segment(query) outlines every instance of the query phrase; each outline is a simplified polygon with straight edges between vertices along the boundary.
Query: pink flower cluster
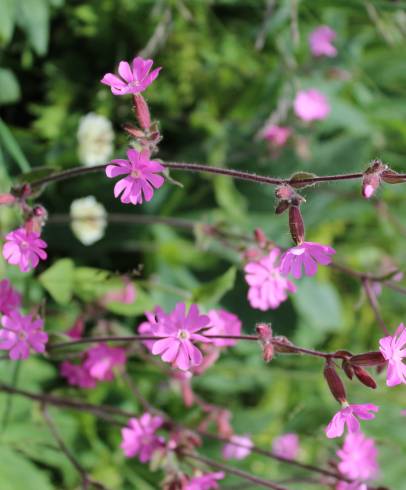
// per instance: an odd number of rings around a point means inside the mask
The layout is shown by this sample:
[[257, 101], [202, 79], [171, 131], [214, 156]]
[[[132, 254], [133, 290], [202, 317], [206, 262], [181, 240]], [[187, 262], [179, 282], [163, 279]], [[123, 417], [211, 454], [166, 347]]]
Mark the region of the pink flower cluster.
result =
[[126, 354], [124, 349], [117, 347], [111, 347], [105, 344], [99, 344], [87, 350], [84, 355], [84, 361], [80, 364], [74, 364], [69, 361], [64, 361], [60, 367], [60, 374], [67, 379], [69, 384], [83, 388], [94, 388], [98, 381], [110, 381], [114, 379], [116, 370], [122, 370], [126, 362]]
[[158, 307], [154, 311], [146, 313], [147, 320], [139, 325], [138, 330], [139, 334], [156, 336], [159, 339], [143, 341], [147, 348], [155, 355], [160, 355], [162, 360], [169, 363], [183, 371], [196, 370], [201, 372], [203, 365], [205, 369], [218, 358], [218, 352], [211, 349], [205, 349], [208, 355], [206, 359], [194, 343], [199, 342], [207, 346], [211, 346], [218, 349], [235, 345], [236, 340], [224, 338], [213, 338], [209, 336], [239, 336], [241, 332], [241, 323], [237, 316], [224, 310], [210, 310], [207, 315], [201, 315], [197, 305], [193, 304], [187, 313], [185, 303], [178, 303], [172, 312], [168, 314]]

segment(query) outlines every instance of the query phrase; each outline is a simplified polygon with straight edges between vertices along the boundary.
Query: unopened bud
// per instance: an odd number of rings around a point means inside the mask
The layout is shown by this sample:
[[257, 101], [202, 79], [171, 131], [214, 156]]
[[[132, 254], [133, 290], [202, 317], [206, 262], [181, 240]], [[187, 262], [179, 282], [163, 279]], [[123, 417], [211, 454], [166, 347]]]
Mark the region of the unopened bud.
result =
[[263, 248], [266, 246], [267, 242], [267, 238], [264, 232], [261, 228], [256, 228], [254, 232], [254, 236], [257, 243], [259, 247]]
[[352, 380], [354, 373], [354, 369], [348, 361], [349, 360], [343, 360], [342, 364], [342, 368], [345, 373], [350, 380]]
[[294, 345], [293, 344], [289, 339], [284, 336], [276, 336], [272, 339], [274, 340], [273, 344], [275, 353], [297, 353], [297, 350], [296, 350]]
[[361, 383], [362, 383], [366, 386], [371, 388], [374, 389], [377, 387], [376, 383], [374, 379], [366, 370], [359, 366], [353, 366], [354, 373]]
[[354, 366], [376, 366], [384, 364], [386, 362], [381, 352], [377, 351], [373, 351], [375, 352], [370, 352], [362, 354], [352, 356], [349, 361]]
[[135, 127], [132, 125], [125, 123], [127, 124], [123, 124], [123, 129], [131, 136], [136, 139], [144, 138], [146, 136], [145, 135], [144, 131], [140, 130], [141, 129]]
[[266, 363], [270, 362], [273, 358], [275, 352], [274, 347], [272, 343], [273, 335], [271, 325], [272, 324], [260, 323], [256, 325], [256, 330], [263, 349], [263, 358]]
[[372, 163], [364, 173], [362, 183], [362, 193], [363, 197], [369, 199], [375, 192], [378, 188], [380, 184], [382, 175], [388, 168], [388, 166], [384, 164], [379, 160], [372, 161]]
[[289, 209], [289, 226], [291, 235], [293, 240], [296, 245], [300, 245], [304, 242], [305, 232], [304, 224], [300, 209], [298, 206], [291, 206]]
[[383, 181], [390, 184], [403, 183], [406, 179], [396, 172], [392, 170], [389, 169], [384, 171], [381, 176]]
[[149, 110], [148, 105], [144, 98], [141, 94], [135, 94], [134, 96], [135, 108], [138, 121], [140, 125], [143, 129], [149, 129], [151, 125], [150, 113]]
[[341, 379], [337, 373], [333, 363], [331, 361], [327, 361], [324, 370], [324, 376], [326, 380], [331, 392], [334, 397], [338, 402], [343, 403], [346, 399], [345, 387]]
[[275, 214], [277, 214], [277, 215], [281, 214], [289, 208], [289, 203], [286, 201], [280, 201], [277, 205], [275, 209]]

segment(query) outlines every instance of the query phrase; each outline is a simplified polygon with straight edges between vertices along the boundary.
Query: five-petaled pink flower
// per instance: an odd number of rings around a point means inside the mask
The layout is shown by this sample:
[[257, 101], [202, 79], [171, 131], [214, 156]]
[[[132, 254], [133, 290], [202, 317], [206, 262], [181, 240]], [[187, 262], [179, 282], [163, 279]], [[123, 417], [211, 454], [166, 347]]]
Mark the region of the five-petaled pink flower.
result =
[[345, 402], [342, 407], [334, 416], [328, 425], [325, 431], [328, 438], [332, 438], [339, 437], [343, 434], [345, 425], [346, 424], [349, 432], [352, 433], [360, 431], [360, 424], [356, 417], [358, 417], [363, 420], [367, 420], [375, 418], [374, 414], [369, 412], [377, 412], [380, 408], [373, 404], [355, 404], [351, 405]]
[[0, 331], [0, 350], [9, 350], [9, 356], [12, 360], [25, 359], [29, 357], [30, 349], [40, 353], [45, 352], [45, 345], [48, 340], [48, 335], [43, 330], [44, 321], [40, 318], [33, 319], [32, 315], [23, 315], [15, 310], [1, 318], [2, 329]]
[[336, 32], [326, 25], [320, 26], [310, 33], [309, 38], [309, 43], [311, 52], [314, 56], [319, 57], [321, 56], [334, 57], [337, 55], [337, 49], [332, 43], [336, 37]]
[[298, 455], [299, 451], [299, 439], [297, 434], [293, 433], [285, 433], [278, 437], [273, 440], [272, 449], [274, 453], [278, 456], [288, 459], [296, 459]]
[[222, 452], [223, 458], [228, 459], [234, 459], [241, 460], [247, 457], [251, 452], [253, 445], [253, 443], [249, 436], [242, 436], [234, 435], [230, 437], [229, 442], [224, 445]]
[[121, 447], [125, 456], [129, 458], [137, 456], [142, 463], [148, 462], [151, 458], [155, 450], [163, 446], [164, 441], [162, 437], [157, 435], [156, 431], [161, 427], [164, 422], [163, 418], [159, 416], [154, 416], [146, 412], [139, 418], [130, 418], [128, 427], [121, 429], [122, 438]]
[[398, 327], [394, 335], [392, 336], [386, 336], [379, 341], [381, 353], [388, 362], [387, 376], [386, 385], [392, 387], [402, 383], [406, 383], [406, 365], [402, 362], [406, 357], [406, 328], [402, 322]]
[[73, 364], [68, 361], [64, 361], [60, 367], [60, 375], [67, 379], [68, 383], [73, 386], [78, 386], [82, 388], [90, 389], [95, 387], [97, 383], [96, 379], [91, 376], [88, 370], [84, 368], [82, 364]]
[[273, 124], [265, 126], [261, 133], [262, 138], [270, 142], [271, 145], [275, 147], [283, 147], [291, 135], [293, 131], [288, 127], [280, 126]]
[[84, 367], [89, 373], [91, 377], [101, 381], [110, 381], [114, 379], [114, 369], [122, 369], [126, 362], [126, 354], [123, 348], [115, 347], [111, 347], [104, 344], [100, 344], [86, 351], [86, 359], [84, 363]]
[[[213, 309], [208, 312], [208, 316], [210, 320], [210, 327], [204, 331], [204, 335], [220, 335], [241, 336], [241, 329], [242, 325], [240, 319], [234, 314], [222, 309], [216, 310]], [[210, 338], [211, 343], [219, 347], [234, 346], [237, 342], [237, 340], [232, 339]]]
[[156, 172], [164, 172], [164, 167], [157, 162], [150, 159], [150, 152], [145, 149], [140, 152], [134, 149], [129, 149], [127, 152], [128, 160], [122, 159], [112, 160], [111, 164], [106, 166], [106, 173], [107, 177], [112, 178], [127, 174], [127, 176], [121, 179], [115, 184], [114, 190], [114, 194], [117, 199], [121, 195], [120, 201], [125, 204], [142, 204], [143, 200], [149, 201], [153, 198], [154, 189], [160, 188], [164, 182], [164, 178]]
[[317, 264], [328, 265], [332, 261], [331, 256], [335, 254], [336, 252], [333, 248], [313, 242], [302, 242], [304, 243], [291, 248], [285, 252], [281, 258], [280, 267], [280, 271], [283, 275], [287, 275], [290, 273], [294, 278], [299, 279], [302, 275], [302, 267], [304, 267], [304, 271], [307, 276], [313, 276], [317, 271]]
[[214, 472], [212, 473], [208, 473], [201, 476], [195, 477], [188, 481], [184, 490], [215, 490], [219, 488], [217, 481], [224, 478], [224, 472]]
[[4, 278], [0, 283], [0, 313], [5, 314], [9, 313], [20, 306], [21, 302], [21, 294], [14, 290], [9, 280]]
[[139, 94], [144, 91], [157, 77], [161, 69], [161, 67], [156, 68], [150, 73], [153, 64], [153, 60], [149, 59], [146, 60], [140, 57], [135, 57], [130, 65], [127, 61], [122, 61], [119, 63], [118, 72], [121, 78], [111, 73], [108, 73], [102, 78], [101, 83], [111, 86], [111, 90], [114, 95]]
[[28, 232], [23, 228], [19, 228], [7, 234], [5, 238], [6, 242], [3, 247], [3, 256], [8, 263], [15, 265], [19, 265], [21, 272], [27, 272], [34, 268], [38, 265], [40, 259], [44, 261], [47, 257], [47, 253], [43, 250], [48, 245], [41, 239], [39, 234], [35, 232]]
[[269, 309], [276, 309], [282, 302], [286, 300], [288, 296], [288, 292], [296, 292], [296, 286], [282, 275], [280, 269], [276, 263], [280, 253], [279, 248], [274, 248], [267, 256], [257, 261], [249, 262], [244, 269], [245, 273], [245, 278], [249, 286], [248, 299], [252, 307], [265, 311]]
[[365, 480], [372, 479], [377, 476], [378, 470], [377, 456], [378, 452], [374, 440], [365, 436], [362, 432], [356, 432], [347, 434], [342, 449], [338, 450], [336, 454], [340, 459], [338, 466], [340, 473], [351, 479], [358, 479]]
[[178, 303], [173, 311], [169, 314], [165, 314], [162, 310], [156, 313], [157, 323], [153, 325], [153, 335], [164, 338], [154, 342], [152, 349], [153, 355], [160, 355], [163, 361], [171, 363], [180, 369], [185, 371], [202, 363], [203, 357], [201, 352], [193, 343], [193, 341], [210, 342], [206, 337], [197, 333], [209, 324], [210, 320], [207, 315], [200, 315], [197, 305], [193, 304], [191, 305], [188, 313], [186, 315], [186, 308], [184, 303]]
[[316, 89], [311, 89], [307, 90], [302, 90], [297, 93], [294, 102], [294, 112], [301, 120], [307, 121], [322, 120], [326, 118], [330, 112], [330, 106], [326, 97], [326, 96]]

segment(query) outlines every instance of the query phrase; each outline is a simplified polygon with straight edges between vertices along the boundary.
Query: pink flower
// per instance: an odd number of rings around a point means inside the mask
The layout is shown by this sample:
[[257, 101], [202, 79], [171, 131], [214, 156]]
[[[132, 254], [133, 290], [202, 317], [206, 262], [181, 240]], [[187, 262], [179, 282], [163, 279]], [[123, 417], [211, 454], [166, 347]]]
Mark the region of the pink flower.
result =
[[186, 485], [185, 490], [214, 490], [219, 488], [218, 483], [217, 485], [217, 480], [220, 480], [224, 478], [224, 472], [215, 472], [213, 473], [208, 473], [201, 476], [192, 478]]
[[149, 73], [153, 64], [153, 60], [148, 59], [146, 60], [140, 57], [135, 57], [132, 62], [132, 67], [127, 61], [122, 61], [119, 63], [118, 72], [121, 78], [111, 73], [108, 73], [102, 78], [101, 83], [111, 86], [111, 90], [114, 95], [138, 94], [144, 91], [157, 77], [161, 68], [160, 66]]
[[351, 405], [347, 404], [343, 404], [343, 408], [336, 413], [328, 425], [325, 432], [328, 438], [340, 437], [343, 434], [345, 423], [350, 433], [358, 432], [360, 429], [360, 424], [356, 417], [358, 417], [363, 420], [367, 420], [375, 418], [374, 414], [369, 412], [376, 412], [380, 409], [376, 405], [370, 404], [357, 404]]
[[91, 377], [101, 381], [110, 381], [114, 379], [114, 369], [122, 368], [126, 362], [126, 355], [124, 349], [111, 347], [104, 344], [100, 344], [86, 351], [86, 359], [83, 366], [89, 373]]
[[95, 387], [97, 382], [83, 366], [70, 363], [69, 361], [64, 361], [60, 367], [60, 375], [67, 379], [69, 384], [74, 386], [78, 386], [82, 388], [90, 389]]
[[381, 353], [388, 362], [387, 378], [386, 382], [387, 386], [393, 387], [394, 386], [402, 383], [406, 383], [406, 366], [403, 362], [403, 359], [406, 358], [406, 328], [402, 322], [398, 327], [394, 335], [392, 336], [387, 336], [379, 340]]
[[14, 290], [9, 280], [4, 278], [0, 283], [0, 313], [8, 315], [7, 314], [13, 310], [19, 307], [21, 303], [21, 294]]
[[223, 448], [222, 452], [223, 458], [228, 459], [234, 459], [241, 460], [247, 457], [251, 452], [253, 444], [249, 436], [242, 436], [234, 435], [230, 438], [230, 442], [226, 443]]
[[129, 421], [129, 426], [121, 430], [122, 440], [121, 447], [125, 456], [129, 458], [137, 456], [142, 463], [148, 462], [152, 457], [154, 451], [163, 445], [163, 438], [157, 435], [156, 434], [157, 429], [162, 426], [164, 421], [162, 417], [158, 416], [153, 416], [146, 412], [139, 418], [131, 418]]
[[341, 481], [337, 483], [336, 490], [368, 490], [368, 488], [367, 484], [363, 483], [355, 482], [349, 483]]
[[125, 304], [132, 304], [136, 299], [137, 292], [134, 283], [128, 279], [124, 278], [122, 286], [106, 293], [100, 301], [104, 305], [108, 304], [112, 302], [119, 302]]
[[206, 315], [200, 315], [197, 305], [192, 304], [187, 315], [185, 304], [179, 302], [173, 311], [168, 315], [161, 311], [157, 311], [157, 323], [154, 327], [153, 335], [166, 338], [155, 341], [152, 347], [152, 354], [161, 356], [161, 359], [165, 362], [173, 363], [178, 368], [185, 371], [202, 363], [203, 357], [201, 352], [191, 341], [195, 341], [208, 342], [209, 340], [197, 332], [208, 325], [211, 319]]
[[[165, 315], [164, 311], [160, 307], [156, 307], [153, 312], [145, 312], [145, 316], [147, 317], [147, 321], [142, 322], [138, 327], [138, 334], [144, 336], [155, 336], [154, 332], [158, 332], [159, 325], [157, 322], [157, 315]], [[155, 341], [151, 340], [147, 340], [142, 342], [146, 346], [149, 351], [152, 351], [152, 347]]]
[[[213, 309], [208, 312], [211, 327], [205, 330], [204, 335], [221, 335], [240, 336], [242, 324], [237, 316], [224, 310], [215, 310]], [[209, 341], [216, 346], [221, 347], [232, 346], [236, 344], [238, 340], [228, 339], [214, 339], [214, 338]]]
[[45, 345], [48, 340], [48, 336], [43, 330], [44, 321], [40, 318], [35, 319], [30, 315], [23, 315], [19, 312], [15, 310], [1, 318], [1, 323], [3, 327], [0, 331], [0, 349], [5, 350], [9, 350], [9, 357], [13, 360], [24, 359], [29, 358], [30, 348], [39, 353], [45, 353]]
[[317, 271], [317, 264], [327, 265], [331, 263], [331, 255], [334, 255], [336, 252], [333, 248], [312, 242], [302, 242], [304, 243], [291, 248], [281, 256], [280, 268], [280, 272], [284, 275], [291, 273], [294, 278], [299, 279], [302, 275], [302, 266], [304, 267], [304, 271], [307, 276], [313, 276]]
[[338, 468], [341, 474], [351, 479], [357, 479], [366, 480], [374, 478], [377, 474], [378, 470], [377, 457], [378, 452], [373, 439], [367, 437], [361, 432], [347, 434], [343, 446], [343, 448], [337, 451], [337, 455], [341, 460], [338, 465]]
[[303, 90], [298, 92], [294, 101], [294, 112], [299, 118], [305, 121], [324, 120], [330, 112], [330, 106], [326, 97], [326, 96], [317, 90], [313, 89]]
[[15, 265], [19, 265], [21, 272], [27, 272], [36, 267], [39, 263], [39, 259], [44, 260], [47, 258], [47, 254], [43, 249], [47, 247], [47, 244], [41, 239], [39, 234], [35, 232], [28, 232], [22, 227], [11, 232], [6, 235], [6, 242], [3, 248], [3, 256], [8, 263]]
[[83, 317], [79, 316], [76, 320], [74, 324], [72, 326], [66, 333], [70, 338], [77, 340], [81, 338], [85, 327], [85, 323]]
[[246, 274], [245, 278], [249, 286], [248, 299], [252, 307], [265, 311], [269, 309], [276, 309], [282, 302], [286, 300], [289, 292], [295, 293], [297, 287], [290, 281], [281, 275], [280, 268], [275, 264], [280, 254], [279, 248], [274, 248], [267, 256], [257, 261], [249, 262], [244, 269]]
[[112, 178], [127, 174], [127, 176], [116, 183], [114, 189], [114, 194], [117, 199], [121, 195], [120, 201], [125, 204], [131, 203], [135, 205], [143, 203], [143, 198], [147, 201], [151, 200], [153, 196], [154, 190], [160, 188], [164, 182], [164, 177], [155, 173], [164, 171], [164, 167], [157, 162], [150, 159], [150, 154], [148, 150], [144, 150], [140, 152], [134, 149], [130, 149], [126, 152], [129, 160], [120, 159], [116, 160], [112, 160], [111, 164], [106, 167], [106, 173], [107, 177]]
[[291, 128], [272, 124], [266, 126], [261, 132], [261, 137], [269, 141], [274, 147], [283, 147], [286, 143], [289, 137], [291, 136], [292, 132]]
[[310, 49], [312, 54], [317, 57], [324, 56], [331, 57], [335, 57], [337, 54], [337, 49], [332, 45], [332, 41], [336, 38], [336, 33], [329, 26], [323, 25], [317, 28], [310, 33], [309, 39]]
[[299, 451], [299, 439], [297, 434], [293, 433], [286, 433], [274, 439], [272, 447], [273, 452], [278, 456], [288, 459], [296, 459], [298, 455]]

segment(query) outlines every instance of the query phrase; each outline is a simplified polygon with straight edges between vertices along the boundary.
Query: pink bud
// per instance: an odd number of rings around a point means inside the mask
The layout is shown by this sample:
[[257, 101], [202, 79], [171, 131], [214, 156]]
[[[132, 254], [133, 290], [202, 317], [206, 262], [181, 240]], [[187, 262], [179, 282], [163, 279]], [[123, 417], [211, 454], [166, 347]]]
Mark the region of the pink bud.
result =
[[151, 125], [150, 112], [147, 103], [144, 98], [141, 94], [135, 94], [134, 97], [135, 106], [137, 118], [141, 127], [144, 129], [149, 129]]
[[331, 361], [327, 361], [324, 370], [324, 376], [326, 380], [331, 392], [336, 400], [342, 404], [346, 399], [346, 395], [344, 385], [341, 379], [337, 373], [333, 363]]
[[267, 238], [264, 232], [261, 228], [256, 228], [254, 232], [254, 236], [257, 243], [259, 247], [263, 248], [266, 246], [267, 242]]

